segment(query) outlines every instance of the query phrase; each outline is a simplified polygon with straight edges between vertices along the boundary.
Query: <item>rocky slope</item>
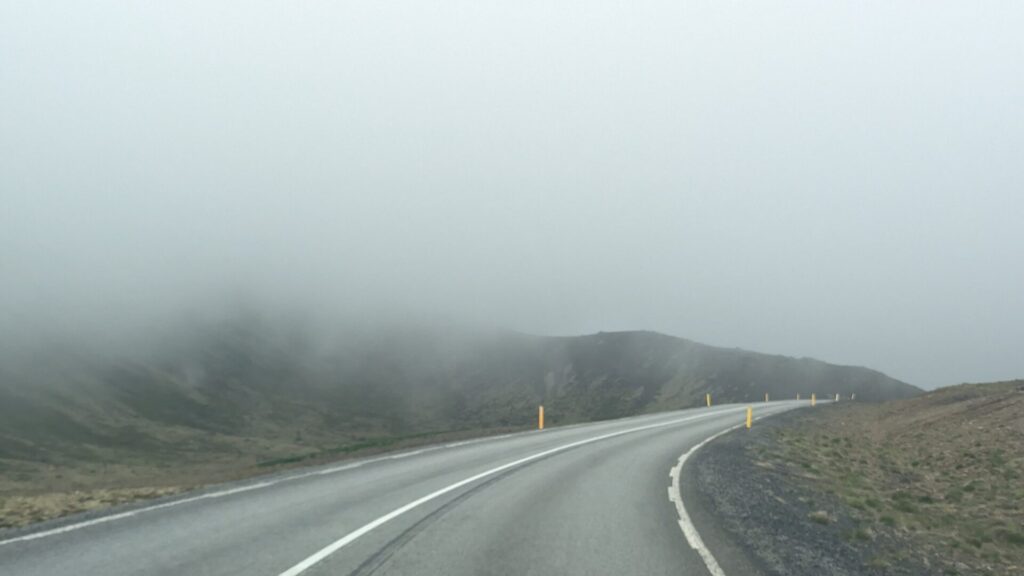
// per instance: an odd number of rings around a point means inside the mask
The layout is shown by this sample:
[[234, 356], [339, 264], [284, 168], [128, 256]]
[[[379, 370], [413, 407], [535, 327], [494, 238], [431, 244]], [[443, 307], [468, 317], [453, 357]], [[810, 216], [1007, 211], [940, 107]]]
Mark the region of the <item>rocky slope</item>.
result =
[[725, 531], [719, 540], [733, 543], [749, 563], [740, 573], [774, 575], [833, 574], [893, 576], [934, 574], [939, 575], [1022, 574], [1024, 565], [1024, 381], [950, 387], [909, 399], [875, 405], [844, 403], [790, 413], [754, 427], [729, 434], [702, 450], [690, 465], [691, 505], [714, 512], [701, 517], [710, 532]]

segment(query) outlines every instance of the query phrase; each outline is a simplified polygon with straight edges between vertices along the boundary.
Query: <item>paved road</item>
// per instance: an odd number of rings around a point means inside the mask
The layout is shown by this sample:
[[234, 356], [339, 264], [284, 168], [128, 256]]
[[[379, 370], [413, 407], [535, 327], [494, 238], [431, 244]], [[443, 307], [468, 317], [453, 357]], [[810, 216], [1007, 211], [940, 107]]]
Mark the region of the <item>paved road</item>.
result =
[[[314, 469], [231, 487], [154, 509], [145, 508], [85, 526], [72, 525], [32, 536], [0, 534], [0, 574], [5, 576], [122, 575], [244, 575], [248, 576], [391, 575], [539, 575], [708, 574], [703, 561], [683, 538], [675, 505], [668, 499], [669, 472], [681, 454], [708, 437], [743, 421], [746, 406], [726, 406], [673, 412], [446, 445]], [[776, 402], [754, 404], [755, 417], [781, 412], [807, 403]]]

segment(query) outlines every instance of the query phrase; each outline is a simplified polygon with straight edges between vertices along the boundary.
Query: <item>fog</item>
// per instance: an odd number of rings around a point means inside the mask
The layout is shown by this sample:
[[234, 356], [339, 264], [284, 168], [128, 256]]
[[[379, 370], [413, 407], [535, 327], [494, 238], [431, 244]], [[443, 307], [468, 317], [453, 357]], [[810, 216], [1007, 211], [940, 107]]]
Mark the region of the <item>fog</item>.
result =
[[238, 2], [3, 2], [0, 18], [0, 337], [9, 345], [56, 333], [110, 342], [196, 311], [248, 305], [396, 317], [442, 318], [544, 334], [647, 328], [714, 344], [869, 366], [923, 387], [1024, 376], [1024, 266], [1023, 74], [1024, 6], [1015, 2], [504, 2], [439, 0], [270, 3]]

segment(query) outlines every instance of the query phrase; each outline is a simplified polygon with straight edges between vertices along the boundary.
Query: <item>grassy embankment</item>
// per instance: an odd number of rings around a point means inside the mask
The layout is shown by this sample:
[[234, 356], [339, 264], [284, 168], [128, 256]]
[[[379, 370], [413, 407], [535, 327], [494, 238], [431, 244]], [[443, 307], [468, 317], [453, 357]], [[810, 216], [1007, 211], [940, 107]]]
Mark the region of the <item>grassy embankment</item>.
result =
[[[858, 528], [845, 535], [851, 544], [868, 543], [884, 538], [895, 538], [896, 545], [886, 545], [872, 563], [880, 569], [914, 556], [945, 574], [1024, 574], [1024, 381], [958, 386], [914, 398], [877, 405], [842, 403], [810, 412], [779, 432], [773, 449], [760, 456], [767, 465], [784, 467], [815, 490], [835, 494], [845, 503]], [[829, 523], [828, 515], [810, 516], [809, 521]]]
[[[338, 446], [308, 449], [297, 453], [263, 452], [270, 459], [261, 459], [260, 452], [245, 455], [221, 453], [199, 458], [180, 457], [174, 462], [137, 460], [113, 465], [95, 462], [76, 462], [51, 469], [47, 481], [39, 482], [35, 489], [26, 488], [25, 479], [47, 475], [44, 470], [32, 470], [25, 473], [14, 472], [0, 460], [0, 529], [18, 527], [75, 514], [133, 502], [177, 494], [215, 483], [237, 480], [295, 467], [321, 464], [348, 458], [371, 456], [379, 453], [516, 431], [520, 428], [500, 427], [496, 428], [413, 434], [362, 439]], [[74, 486], [62, 491], [61, 486]]]

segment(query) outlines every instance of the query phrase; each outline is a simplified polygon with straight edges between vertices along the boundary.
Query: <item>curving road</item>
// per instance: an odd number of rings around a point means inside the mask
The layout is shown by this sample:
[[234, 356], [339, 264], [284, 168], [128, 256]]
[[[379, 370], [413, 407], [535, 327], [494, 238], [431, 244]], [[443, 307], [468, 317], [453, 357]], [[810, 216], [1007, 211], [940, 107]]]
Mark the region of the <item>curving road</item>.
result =
[[[725, 405], [713, 408], [679, 411], [444, 445], [319, 468], [214, 489], [180, 499], [25, 534], [0, 533], [0, 573], [6, 576], [121, 575], [244, 575], [248, 576], [391, 575], [499, 575], [708, 574], [704, 559], [684, 540], [676, 505], [669, 500], [670, 470], [684, 453], [710, 436], [744, 422], [746, 405]], [[807, 405], [795, 402], [754, 403], [755, 416], [764, 416]]]

